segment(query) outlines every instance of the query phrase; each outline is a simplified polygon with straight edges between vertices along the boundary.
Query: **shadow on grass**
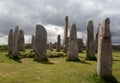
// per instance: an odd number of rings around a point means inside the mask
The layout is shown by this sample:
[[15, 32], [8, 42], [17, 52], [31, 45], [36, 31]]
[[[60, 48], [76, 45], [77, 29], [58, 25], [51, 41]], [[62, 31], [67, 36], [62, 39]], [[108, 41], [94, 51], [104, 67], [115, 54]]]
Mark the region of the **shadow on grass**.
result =
[[120, 60], [113, 59], [113, 61], [120, 62]]
[[79, 61], [79, 63], [91, 65], [92, 64], [84, 61]]
[[114, 76], [108, 77], [101, 77], [97, 75], [97, 73], [96, 73], [94, 74], [93, 75], [93, 79], [94, 83], [119, 83], [115, 77]]
[[44, 64], [51, 64], [49, 65], [55, 64], [53, 63], [48, 60], [43, 60], [39, 61], [35, 60], [33, 61]]
[[23, 62], [20, 60], [12, 59], [16, 62], [21, 63]]
[[86, 60], [76, 60], [74, 61], [66, 59], [66, 61], [71, 62], [73, 62], [78, 63], [91, 65], [92, 64], [84, 61]]
[[97, 61], [97, 58], [95, 57], [90, 58], [86, 57], [86, 60], [91, 61]]
[[102, 78], [105, 83], [119, 83], [115, 77], [113, 76], [112, 77], [108, 77], [107, 78], [105, 77], [106, 78]]
[[120, 56], [116, 55], [113, 56], [116, 57], [120, 57]]
[[4, 60], [0, 60], [0, 63], [6, 62]]

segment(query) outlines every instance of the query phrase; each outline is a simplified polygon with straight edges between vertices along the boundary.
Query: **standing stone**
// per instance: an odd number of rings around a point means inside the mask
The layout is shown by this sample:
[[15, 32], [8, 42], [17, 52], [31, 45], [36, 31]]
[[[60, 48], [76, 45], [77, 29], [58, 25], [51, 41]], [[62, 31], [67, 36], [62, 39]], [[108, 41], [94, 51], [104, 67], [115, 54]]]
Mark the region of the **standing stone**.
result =
[[97, 54], [98, 50], [98, 38], [99, 28], [100, 24], [99, 23], [98, 29], [95, 40], [94, 43], [95, 41], [95, 51]]
[[98, 39], [98, 53], [97, 68], [97, 74], [102, 77], [111, 77], [112, 75], [112, 54], [111, 39], [110, 24], [110, 19], [108, 18], [107, 17], [101, 25], [100, 24]]
[[57, 49], [56, 48], [57, 42], [54, 42], [53, 44], [53, 48]]
[[61, 48], [61, 39], [60, 35], [57, 36], [57, 40], [56, 51], [59, 52], [60, 52]]
[[32, 51], [35, 51], [35, 37], [36, 36], [32, 35]]
[[49, 44], [49, 50], [52, 51], [53, 51], [53, 45], [51, 41]]
[[81, 52], [82, 52], [83, 44], [83, 39], [78, 38], [77, 40], [78, 42], [78, 51]]
[[68, 54], [68, 60], [71, 61], [75, 61], [79, 60], [78, 55], [78, 46], [77, 35], [76, 26], [74, 22], [71, 27], [71, 29], [69, 37], [69, 41]]
[[24, 31], [22, 30], [20, 30], [19, 33], [18, 46], [19, 51], [25, 51], [25, 47], [24, 44], [25, 44], [24, 37]]
[[93, 32], [94, 29], [93, 22], [94, 21], [90, 20], [87, 27], [87, 46], [86, 51], [87, 49], [86, 57], [87, 59], [92, 60], [96, 59], [95, 56], [95, 51], [94, 38], [94, 30]]
[[18, 53], [18, 43], [19, 31], [19, 27], [17, 25], [14, 32], [13, 40], [13, 44], [12, 51], [13, 55], [12, 53], [13, 58], [17, 58], [19, 56]]
[[64, 26], [64, 33], [63, 46], [63, 52], [67, 53], [68, 49], [68, 16], [65, 17]]
[[8, 55], [11, 55], [12, 54], [13, 42], [13, 29], [10, 29], [8, 37]]
[[36, 25], [36, 33], [35, 46], [35, 60], [38, 61], [42, 61], [47, 60], [47, 54], [46, 56], [47, 48], [47, 33], [45, 28], [41, 25]]

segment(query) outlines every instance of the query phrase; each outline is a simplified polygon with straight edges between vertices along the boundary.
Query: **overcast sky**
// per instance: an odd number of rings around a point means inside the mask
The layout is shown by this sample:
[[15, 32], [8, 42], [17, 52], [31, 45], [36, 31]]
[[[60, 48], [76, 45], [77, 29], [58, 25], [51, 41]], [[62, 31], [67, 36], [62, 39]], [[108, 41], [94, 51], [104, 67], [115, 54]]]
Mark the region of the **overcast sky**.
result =
[[112, 40], [112, 44], [120, 44], [120, 0], [0, 0], [0, 44], [7, 44], [7, 39], [8, 33], [10, 29], [15, 27], [15, 26], [19, 25], [20, 29], [23, 29], [25, 33], [25, 41], [26, 43], [31, 42], [31, 35], [35, 34], [35, 28], [36, 24], [40, 24], [44, 25], [48, 33], [48, 42], [50, 41], [55, 42], [58, 34], [61, 34], [61, 38], [63, 38], [63, 31], [64, 21], [64, 17], [67, 16], [69, 17], [69, 30], [70, 28], [70, 27], [73, 22], [76, 23], [78, 33], [78, 37], [83, 38], [85, 43], [86, 41], [86, 32], [87, 28], [88, 20], [93, 20], [94, 22], [94, 27], [95, 35], [99, 24], [100, 23], [107, 17], [109, 17], [111, 20], [111, 26]]

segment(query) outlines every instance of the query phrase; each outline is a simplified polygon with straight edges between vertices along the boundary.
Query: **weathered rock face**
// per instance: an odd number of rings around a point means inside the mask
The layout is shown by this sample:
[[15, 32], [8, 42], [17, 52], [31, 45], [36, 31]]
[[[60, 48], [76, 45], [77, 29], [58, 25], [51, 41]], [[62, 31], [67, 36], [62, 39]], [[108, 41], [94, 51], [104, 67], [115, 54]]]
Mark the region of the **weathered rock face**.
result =
[[107, 17], [101, 25], [100, 24], [98, 39], [98, 53], [97, 68], [97, 74], [101, 76], [102, 77], [108, 77], [112, 76], [112, 55], [111, 40], [110, 25], [110, 19], [108, 18]]
[[36, 25], [36, 33], [35, 46], [35, 59], [36, 61], [47, 60], [47, 54], [46, 56], [47, 46], [47, 33], [45, 28], [41, 25]]
[[32, 35], [32, 49], [34, 52], [35, 48], [35, 37], [36, 36]]
[[60, 35], [57, 36], [57, 40], [56, 51], [59, 52], [60, 52], [61, 48], [61, 39]]
[[53, 45], [51, 41], [49, 44], [49, 50], [52, 51], [53, 51]]
[[17, 25], [14, 32], [13, 41], [12, 51], [13, 55], [12, 53], [13, 56], [18, 56], [18, 43], [19, 31], [19, 27]]
[[91, 60], [95, 58], [95, 51], [94, 38], [94, 30], [93, 32], [94, 29], [93, 22], [94, 21], [90, 20], [87, 27], [87, 46], [86, 51], [87, 49], [86, 58], [90, 60]]
[[77, 38], [78, 44], [78, 51], [81, 52], [82, 52], [83, 44], [83, 39]]
[[11, 55], [12, 54], [13, 42], [13, 29], [10, 29], [8, 37], [8, 55]]
[[25, 31], [21, 30], [19, 32], [18, 45], [19, 52], [20, 51], [25, 51], [25, 47], [24, 44], [25, 43], [24, 38], [24, 32]]
[[71, 27], [71, 29], [69, 37], [69, 43], [68, 47], [69, 45], [68, 50], [68, 60], [73, 61], [79, 60], [78, 59], [78, 46], [77, 35], [76, 26], [74, 22]]
[[63, 43], [62, 48], [63, 46], [63, 52], [67, 53], [68, 49], [68, 16], [65, 17], [64, 26], [64, 36]]

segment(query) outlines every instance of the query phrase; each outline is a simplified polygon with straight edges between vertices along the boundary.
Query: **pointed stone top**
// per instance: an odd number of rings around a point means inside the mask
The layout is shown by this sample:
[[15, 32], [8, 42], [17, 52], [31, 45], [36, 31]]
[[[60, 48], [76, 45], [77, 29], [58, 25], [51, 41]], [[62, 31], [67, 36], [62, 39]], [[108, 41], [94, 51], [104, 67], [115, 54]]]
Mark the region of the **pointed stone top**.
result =
[[93, 20], [89, 20], [88, 23], [89, 26], [93, 26]]
[[13, 32], [13, 29], [10, 29], [10, 32]]
[[92, 24], [93, 24], [93, 20], [89, 20], [89, 23]]
[[24, 33], [24, 30], [21, 30], [18, 32], [23, 33]]
[[42, 25], [38, 24], [37, 23], [36, 27], [44, 27]]
[[15, 28], [15, 30], [19, 30], [19, 26], [17, 25]]
[[92, 31], [94, 27], [93, 24], [93, 20], [89, 20], [88, 23], [87, 29]]
[[66, 16], [64, 17], [68, 19], [68, 16]]
[[108, 18], [106, 18], [100, 26], [101, 26], [101, 30], [103, 31], [99, 31], [102, 33], [102, 37], [106, 38], [111, 37], [110, 28], [110, 19]]
[[106, 18], [105, 20], [105, 24], [110, 24], [110, 18]]
[[60, 36], [60, 34], [57, 35]]
[[71, 27], [70, 36], [70, 38], [77, 38], [77, 37], [76, 24], [74, 22]]
[[43, 25], [37, 24], [36, 27], [36, 31], [40, 30], [40, 32], [45, 32], [46, 34], [46, 30]]

